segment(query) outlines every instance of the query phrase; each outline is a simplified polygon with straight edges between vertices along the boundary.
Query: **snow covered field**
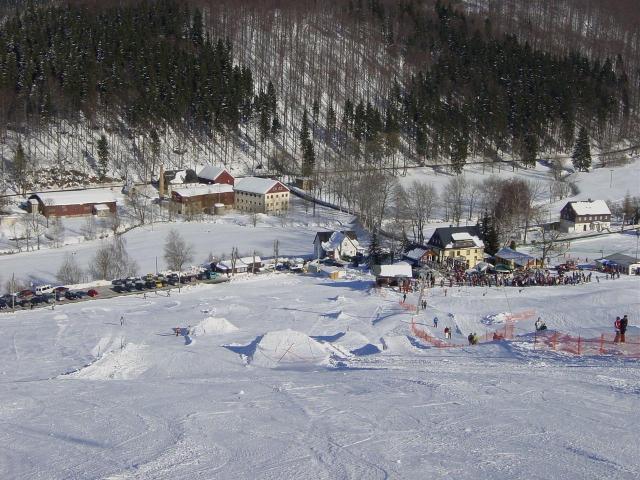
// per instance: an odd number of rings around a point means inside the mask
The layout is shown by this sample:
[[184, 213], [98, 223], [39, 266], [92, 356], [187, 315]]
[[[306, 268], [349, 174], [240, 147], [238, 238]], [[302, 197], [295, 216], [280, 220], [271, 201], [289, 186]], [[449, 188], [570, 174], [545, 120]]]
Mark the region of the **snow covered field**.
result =
[[[0, 477], [14, 479], [109, 479], [272, 478], [276, 479], [481, 478], [635, 479], [640, 477], [640, 362], [622, 357], [588, 357], [533, 350], [533, 318], [516, 322], [516, 340], [452, 349], [435, 349], [411, 335], [410, 320], [442, 339], [444, 326], [454, 327], [453, 343], [466, 343], [467, 333], [493, 331], [505, 314], [533, 310], [553, 329], [588, 338], [611, 332], [614, 316], [629, 314], [629, 335], [640, 335], [639, 279], [626, 277], [575, 286], [494, 289], [478, 288], [429, 289], [427, 311], [416, 316], [399, 307], [400, 293], [388, 290], [384, 297], [371, 288], [373, 277], [356, 270], [336, 282], [317, 275], [274, 274], [236, 277], [227, 284], [189, 286], [167, 296], [130, 296], [0, 314]], [[257, 250], [270, 257], [275, 239], [280, 240], [280, 256], [309, 256], [316, 230], [353, 228], [351, 217], [319, 208], [315, 219], [300, 209], [289, 223], [270, 216], [253, 228], [247, 217], [232, 215], [207, 223], [182, 223], [179, 230], [196, 248], [196, 264], [237, 247], [241, 254]], [[64, 252], [74, 252], [82, 265], [89, 260], [98, 242], [72, 242], [64, 248], [0, 256], [0, 268], [5, 283], [12, 273], [35, 282], [53, 282]], [[126, 233], [128, 252], [140, 263], [141, 273], [164, 267], [162, 245], [172, 223]], [[570, 255], [585, 262], [616, 251], [634, 255], [638, 244], [634, 231], [571, 242]], [[590, 173], [578, 198], [623, 198], [627, 191], [609, 189], [609, 171]], [[632, 194], [637, 194], [637, 163], [622, 169]], [[82, 223], [68, 220], [70, 240]], [[437, 331], [430, 324], [435, 315], [441, 320]]]
[[[256, 277], [238, 277], [228, 284], [193, 286], [145, 300], [138, 296], [93, 301], [1, 315], [0, 466], [3, 478], [439, 478], [637, 478], [640, 473], [638, 360], [606, 357], [580, 357], [531, 350], [532, 319], [516, 323], [517, 340], [453, 349], [430, 348], [409, 334], [412, 315], [398, 306], [399, 294], [388, 290], [386, 298], [371, 289], [371, 277], [354, 274], [337, 282], [315, 275], [272, 274]], [[612, 314], [629, 313], [631, 335], [640, 333], [636, 278], [624, 278], [579, 286], [515, 289], [452, 289], [446, 298], [440, 288], [430, 290], [427, 312], [414, 317], [416, 322], [430, 324], [434, 315], [442, 319], [438, 330], [424, 327], [441, 337], [444, 326], [454, 326], [454, 342], [461, 343], [468, 332], [494, 329], [480, 320], [503, 312], [535, 309], [551, 327], [566, 331], [611, 332]]]

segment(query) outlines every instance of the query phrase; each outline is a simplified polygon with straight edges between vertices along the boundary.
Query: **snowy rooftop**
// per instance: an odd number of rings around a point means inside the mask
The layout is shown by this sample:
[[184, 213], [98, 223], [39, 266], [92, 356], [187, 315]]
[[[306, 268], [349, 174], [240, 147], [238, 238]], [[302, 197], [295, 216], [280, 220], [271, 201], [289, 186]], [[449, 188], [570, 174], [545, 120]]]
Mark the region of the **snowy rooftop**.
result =
[[49, 192], [34, 194], [39, 197], [45, 205], [57, 206], [70, 205], [78, 205], [98, 203], [111, 203], [117, 201], [114, 195], [109, 189], [93, 189], [89, 190], [77, 190], [71, 191]]
[[584, 201], [570, 202], [572, 207], [577, 215], [610, 215], [611, 213], [605, 201], [603, 200], [594, 200], [592, 201]]
[[205, 165], [197, 171], [198, 177], [214, 181], [221, 174], [226, 170], [223, 168], [217, 167], [210, 165]]
[[346, 235], [342, 232], [334, 232], [328, 241], [322, 243], [322, 248], [327, 251], [335, 249], [339, 247], [346, 238], [357, 248], [359, 245], [358, 241], [351, 239]]
[[[260, 178], [256, 177], [245, 177], [236, 181], [235, 190], [240, 191], [258, 194], [265, 194], [280, 182], [276, 180]], [[285, 186], [282, 187], [287, 191], [290, 190]]]
[[183, 197], [190, 197], [202, 195], [211, 194], [228, 193], [233, 192], [233, 186], [226, 184], [212, 184], [210, 185], [197, 185], [190, 187], [173, 189], [173, 191]]
[[379, 276], [385, 277], [389, 277], [402, 276], [412, 277], [411, 265], [406, 262], [402, 261], [394, 264], [388, 265], [379, 265]]
[[459, 242], [465, 244], [462, 246], [467, 246], [468, 243], [473, 248], [484, 248], [484, 244], [482, 240], [477, 236], [473, 236], [466, 233], [455, 233], [451, 235], [453, 242], [449, 243], [444, 247], [447, 249], [454, 248], [460, 247], [454, 243]]
[[534, 257], [521, 252], [516, 251], [506, 247], [505, 247], [498, 251], [495, 255], [495, 257], [506, 261], [512, 261], [516, 264], [521, 266], [525, 266], [530, 262], [535, 260]]

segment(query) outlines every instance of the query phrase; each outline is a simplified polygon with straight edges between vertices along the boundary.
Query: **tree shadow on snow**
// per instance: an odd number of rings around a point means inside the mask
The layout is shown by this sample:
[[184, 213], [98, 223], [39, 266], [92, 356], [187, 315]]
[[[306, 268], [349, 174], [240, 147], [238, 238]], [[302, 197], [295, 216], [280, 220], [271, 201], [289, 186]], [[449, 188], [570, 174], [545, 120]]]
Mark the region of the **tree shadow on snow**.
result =
[[337, 340], [345, 335], [345, 332], [338, 332], [338, 333], [334, 335], [322, 336], [321, 335], [315, 336], [311, 336], [309, 337], [313, 339], [320, 342], [332, 342], [337, 341]]
[[221, 345], [225, 348], [229, 349], [235, 353], [249, 357], [253, 357], [254, 354], [257, 348], [258, 343], [259, 343], [265, 335], [260, 335], [253, 341], [248, 345]]

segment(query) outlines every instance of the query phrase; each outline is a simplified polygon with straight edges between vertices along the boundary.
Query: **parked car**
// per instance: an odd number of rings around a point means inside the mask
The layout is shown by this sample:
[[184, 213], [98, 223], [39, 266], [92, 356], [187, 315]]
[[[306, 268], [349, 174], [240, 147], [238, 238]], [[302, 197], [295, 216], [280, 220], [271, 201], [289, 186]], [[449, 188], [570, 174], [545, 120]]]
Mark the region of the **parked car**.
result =
[[31, 302], [29, 299], [25, 298], [26, 299], [22, 299], [19, 303], [20, 306], [24, 308], [30, 307], [31, 303]]
[[36, 296], [30, 299], [32, 305], [39, 305], [45, 302], [43, 300], [41, 296]]
[[79, 298], [77, 294], [69, 290], [63, 295], [69, 300], [76, 300]]
[[96, 297], [100, 294], [94, 289], [89, 289], [87, 293], [89, 297]]
[[167, 281], [169, 285], [176, 286], [179, 284], [179, 281], [177, 277], [169, 277]]
[[162, 288], [164, 286], [162, 281], [160, 280], [155, 280], [153, 281], [157, 289], [158, 288]]
[[117, 293], [125, 293], [126, 291], [126, 287], [121, 284], [113, 286], [113, 290]]
[[8, 308], [9, 306], [4, 300], [0, 300], [0, 310]]
[[111, 283], [113, 284], [111, 285], [117, 286], [122, 285], [122, 280], [120, 279], [113, 279]]
[[144, 283], [142, 282], [137, 282], [135, 285], [135, 289], [139, 291], [147, 290], [146, 289], [146, 287]]
[[69, 290], [69, 288], [64, 286], [59, 286], [52, 290], [56, 293], [58, 293], [63, 294]]
[[56, 301], [63, 301], [67, 299], [63, 293], [56, 293], [55, 296]]
[[190, 277], [188, 276], [184, 276], [180, 277], [180, 283], [185, 284], [189, 283], [190, 281]]
[[74, 292], [80, 299], [85, 298], [87, 296], [87, 292], [83, 291], [77, 291], [75, 292]]
[[135, 292], [137, 289], [136, 285], [132, 283], [130, 283], [125, 286], [127, 292]]
[[20, 298], [28, 298], [32, 297], [36, 295], [35, 291], [27, 289], [23, 290], [18, 294], [19, 299]]
[[55, 295], [51, 293], [47, 292], [46, 292], [41, 295], [42, 300], [46, 303], [53, 303], [55, 300]]
[[144, 283], [146, 284], [144, 284], [147, 289], [152, 289], [156, 288], [156, 284], [155, 281], [149, 280]]

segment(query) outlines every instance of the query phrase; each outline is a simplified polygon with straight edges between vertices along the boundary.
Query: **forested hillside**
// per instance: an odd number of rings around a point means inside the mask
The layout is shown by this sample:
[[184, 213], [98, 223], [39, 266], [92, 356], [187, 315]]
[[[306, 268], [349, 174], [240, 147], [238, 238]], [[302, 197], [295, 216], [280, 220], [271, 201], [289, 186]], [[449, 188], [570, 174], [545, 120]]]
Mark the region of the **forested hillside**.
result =
[[224, 165], [242, 173], [340, 175], [387, 169], [393, 173], [408, 165], [441, 165], [458, 174], [468, 161], [514, 161], [529, 168], [540, 156], [571, 153], [580, 130], [594, 146], [604, 151], [640, 144], [638, 115], [640, 15], [629, 0], [607, 6], [585, 0], [432, 2], [369, 0], [310, 1], [306, 0], [211, 2], [163, 0], [154, 2], [80, 2], [21, 5], [17, 2], [7, 2], [0, 30], [0, 150], [5, 188], [26, 191], [39, 183], [54, 187], [73, 181], [152, 180], [161, 162], [166, 168], [191, 166], [205, 162]]

